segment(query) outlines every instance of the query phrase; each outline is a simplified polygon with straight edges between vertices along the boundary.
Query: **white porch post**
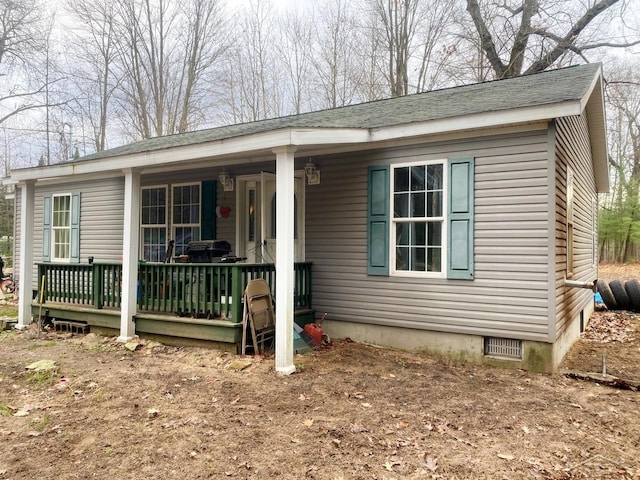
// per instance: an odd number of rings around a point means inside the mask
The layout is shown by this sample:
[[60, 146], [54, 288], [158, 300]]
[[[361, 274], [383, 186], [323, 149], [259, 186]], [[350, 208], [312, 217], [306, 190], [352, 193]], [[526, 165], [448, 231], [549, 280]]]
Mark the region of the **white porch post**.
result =
[[135, 334], [135, 327], [133, 318], [137, 311], [137, 289], [139, 238], [140, 226], [139, 222], [140, 216], [140, 172], [132, 169], [124, 169], [125, 177], [124, 206], [123, 251], [122, 290], [120, 335], [117, 340], [120, 342], [129, 342]]
[[18, 323], [16, 329], [24, 329], [31, 323], [32, 283], [33, 255], [33, 243], [32, 243], [34, 224], [35, 194], [35, 182], [31, 181], [19, 185], [21, 194], [20, 199], [20, 235], [19, 288]]
[[294, 234], [294, 155], [296, 148], [291, 146], [274, 149], [276, 156], [276, 208], [277, 212], [276, 221], [276, 332], [275, 365], [277, 372], [288, 375], [296, 371], [293, 361], [294, 275], [294, 255], [295, 251]]

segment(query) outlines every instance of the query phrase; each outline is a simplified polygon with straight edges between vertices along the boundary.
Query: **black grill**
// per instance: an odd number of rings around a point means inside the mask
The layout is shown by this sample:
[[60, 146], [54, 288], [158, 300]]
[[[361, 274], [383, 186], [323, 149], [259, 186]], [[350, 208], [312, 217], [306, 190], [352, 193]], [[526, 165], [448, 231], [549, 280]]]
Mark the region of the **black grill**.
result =
[[230, 242], [217, 240], [205, 240], [203, 241], [193, 241], [188, 243], [187, 248], [188, 261], [191, 263], [210, 263], [215, 261], [221, 257], [228, 255], [231, 250]]

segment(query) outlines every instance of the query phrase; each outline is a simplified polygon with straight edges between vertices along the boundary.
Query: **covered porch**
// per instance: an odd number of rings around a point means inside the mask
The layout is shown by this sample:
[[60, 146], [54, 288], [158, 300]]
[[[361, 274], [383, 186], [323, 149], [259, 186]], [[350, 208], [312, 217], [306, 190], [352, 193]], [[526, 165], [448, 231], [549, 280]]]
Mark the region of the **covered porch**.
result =
[[[274, 264], [258, 263], [154, 263], [140, 262], [138, 266], [138, 278], [136, 290], [137, 312], [134, 316], [135, 333], [163, 338], [176, 337], [184, 340], [213, 342], [219, 348], [236, 351], [241, 339], [244, 289], [249, 281], [256, 278], [264, 278], [271, 287], [275, 299], [276, 269]], [[123, 294], [122, 263], [61, 264], [39, 262], [38, 267], [39, 287], [31, 307], [32, 315], [36, 317], [42, 315], [82, 322], [101, 331], [119, 332]], [[295, 262], [294, 267], [294, 289], [293, 300], [295, 321], [302, 325], [313, 320], [311, 273], [311, 262]]]
[[[242, 296], [248, 281], [260, 277], [268, 281], [276, 303], [276, 370], [287, 375], [296, 369], [293, 365], [293, 319], [302, 323], [313, 320], [311, 289], [311, 264], [305, 261], [304, 195], [306, 158], [295, 159], [296, 146], [286, 145], [261, 150], [260, 161], [232, 160], [210, 148], [197, 153], [188, 147], [174, 149], [167, 159], [164, 151], [151, 158], [144, 154], [127, 154], [46, 168], [46, 172], [32, 171], [17, 174], [20, 200], [19, 221], [20, 227], [19, 270], [26, 273], [20, 276], [20, 299], [18, 328], [26, 328], [39, 314], [86, 322], [92, 327], [112, 330], [123, 343], [140, 334], [215, 342], [233, 349], [241, 342]], [[240, 263], [199, 263], [183, 257], [189, 241], [220, 239], [230, 243], [234, 255], [245, 260]], [[158, 256], [170, 242], [176, 245], [173, 261], [163, 262]], [[70, 218], [65, 237], [54, 229], [59, 218]], [[233, 169], [229, 188], [222, 174]], [[138, 164], [133, 169], [123, 164]]]

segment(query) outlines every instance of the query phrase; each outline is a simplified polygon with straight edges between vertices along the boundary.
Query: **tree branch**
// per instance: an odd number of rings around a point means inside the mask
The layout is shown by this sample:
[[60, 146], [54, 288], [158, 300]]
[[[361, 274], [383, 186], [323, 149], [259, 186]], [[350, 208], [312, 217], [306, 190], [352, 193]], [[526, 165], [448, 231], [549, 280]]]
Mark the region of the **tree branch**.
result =
[[539, 6], [537, 0], [531, 0], [523, 2], [522, 11], [522, 17], [520, 26], [515, 37], [511, 52], [509, 65], [504, 75], [506, 77], [512, 77], [520, 74], [524, 60], [524, 56], [530, 35], [531, 27], [531, 19], [538, 11]]
[[569, 31], [553, 49], [541, 58], [535, 62], [526, 70], [525, 74], [533, 73], [543, 71], [551, 65], [569, 49], [568, 45], [575, 46], [575, 40], [584, 29], [600, 14], [620, 0], [601, 0], [586, 11], [582, 17], [573, 25]]
[[479, 5], [477, 0], [467, 0], [467, 10], [471, 16], [473, 21], [480, 36], [481, 46], [491, 65], [498, 77], [502, 78], [507, 68], [500, 58], [497, 51], [491, 35], [482, 17]]

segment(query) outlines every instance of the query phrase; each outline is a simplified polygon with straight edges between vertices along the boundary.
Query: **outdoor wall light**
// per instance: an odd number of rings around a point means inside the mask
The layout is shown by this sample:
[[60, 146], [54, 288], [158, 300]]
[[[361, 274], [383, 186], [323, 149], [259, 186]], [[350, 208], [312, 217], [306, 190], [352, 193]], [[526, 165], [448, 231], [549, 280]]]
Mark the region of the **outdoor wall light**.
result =
[[223, 171], [219, 174], [218, 178], [220, 182], [223, 187], [224, 191], [233, 191], [234, 189], [234, 180], [230, 174], [225, 171], [224, 166], [222, 170]]
[[320, 184], [320, 170], [318, 170], [314, 163], [309, 160], [305, 166], [304, 169], [307, 180], [308, 185], [316, 185]]

